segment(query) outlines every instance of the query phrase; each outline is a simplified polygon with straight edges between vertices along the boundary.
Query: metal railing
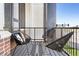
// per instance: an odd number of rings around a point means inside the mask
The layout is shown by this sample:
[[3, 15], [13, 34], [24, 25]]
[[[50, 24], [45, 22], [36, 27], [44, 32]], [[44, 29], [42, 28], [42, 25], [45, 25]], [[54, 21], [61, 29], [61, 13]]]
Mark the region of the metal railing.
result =
[[[78, 37], [79, 39], [78, 34], [79, 36], [78, 31], [79, 33], [79, 27], [71, 27], [67, 26], [69, 27], [54, 27], [55, 31], [56, 29], [56, 33], [55, 36], [56, 34], [56, 39], [60, 38], [65, 35], [68, 34], [68, 33], [73, 31], [74, 33], [72, 36], [69, 40], [67, 44], [65, 45], [64, 49], [69, 55], [74, 56], [78, 56], [79, 54], [79, 42]], [[43, 39], [42, 37], [46, 29], [47, 31], [47, 28], [45, 27], [21, 27], [21, 29], [18, 29], [21, 31], [23, 29], [25, 34], [27, 34], [31, 37], [33, 41], [45, 41], [44, 37]], [[46, 32], [46, 34], [47, 34], [47, 33]]]
[[71, 27], [67, 26], [69, 27], [65, 27], [61, 26], [63, 27], [56, 27], [56, 39], [61, 37], [65, 35], [70, 32], [74, 32], [74, 33], [65, 46], [64, 49], [69, 55], [74, 56], [78, 56], [79, 54], [79, 36], [78, 38], [79, 34], [79, 27]]
[[44, 29], [47, 29], [43, 27], [21, 27], [20, 31], [22, 31], [23, 29], [24, 33], [25, 34], [29, 35], [32, 39], [32, 41], [44, 41], [44, 38], [42, 37], [44, 33]]

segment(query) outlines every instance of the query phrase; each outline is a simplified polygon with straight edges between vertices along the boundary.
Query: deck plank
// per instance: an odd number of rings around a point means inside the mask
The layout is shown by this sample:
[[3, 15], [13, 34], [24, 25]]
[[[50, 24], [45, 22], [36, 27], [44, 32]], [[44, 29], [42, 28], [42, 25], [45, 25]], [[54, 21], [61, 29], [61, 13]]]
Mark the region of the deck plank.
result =
[[43, 55], [41, 56], [51, 56], [47, 47], [44, 46], [43, 42], [40, 44], [42, 45]]
[[43, 51], [42, 42], [39, 42], [39, 56], [42, 56], [43, 55]]
[[50, 52], [52, 56], [56, 56], [56, 55], [52, 49], [49, 49]]
[[19, 51], [21, 46], [17, 46], [14, 50], [16, 51], [12, 51], [15, 53], [14, 54], [18, 53], [18, 49]]
[[24, 52], [23, 56], [29, 56], [29, 53], [27, 49], [28, 47], [29, 46], [25, 45], [26, 46], [24, 51], [23, 54]]
[[35, 55], [36, 47], [36, 43], [35, 43], [33, 44], [32, 45], [32, 49], [30, 53], [31, 56], [34, 56]]
[[54, 50], [53, 51], [57, 57], [58, 55], [59, 57], [58, 51]]
[[63, 54], [61, 52], [57, 51], [57, 52], [59, 56], [63, 56]]
[[19, 49], [15, 49], [17, 50], [15, 54], [13, 55], [18, 56], [22, 55], [21, 54], [21, 50], [23, 52], [22, 50], [24, 49], [23, 46], [19, 46]]
[[30, 57], [31, 55], [30, 54], [32, 50], [32, 46], [34, 43], [35, 42], [31, 42], [27, 44], [27, 52]]
[[22, 45], [17, 47], [15, 51], [14, 56], [67, 56], [67, 54], [65, 52], [61, 51], [61, 52], [54, 50], [51, 49], [47, 47], [46, 48], [43, 42], [32, 42], [34, 41], [31, 42], [26, 45]]
[[47, 52], [45, 51], [46, 49], [44, 45], [43, 46], [43, 42], [40, 44], [42, 44], [43, 54], [42, 56], [47, 56]]
[[21, 54], [21, 56], [26, 56], [27, 55], [28, 57], [27, 49], [27, 45], [24, 45], [24, 48]]
[[61, 52], [63, 56], [69, 56], [63, 51]]

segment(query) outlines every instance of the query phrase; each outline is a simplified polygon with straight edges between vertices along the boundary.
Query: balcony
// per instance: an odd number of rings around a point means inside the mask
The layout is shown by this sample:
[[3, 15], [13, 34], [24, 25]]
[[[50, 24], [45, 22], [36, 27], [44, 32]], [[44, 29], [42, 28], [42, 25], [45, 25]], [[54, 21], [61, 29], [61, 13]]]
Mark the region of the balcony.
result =
[[[51, 33], [47, 34], [48, 33], [47, 29], [48, 28], [40, 27], [23, 27], [20, 29], [18, 30], [24, 32], [22, 33], [26, 35], [26, 34], [30, 36], [32, 38], [30, 42], [28, 44], [20, 45], [17, 46], [15, 42], [16, 41], [11, 41], [9, 36], [8, 40], [9, 39], [10, 40], [4, 41], [8, 43], [6, 44], [5, 42], [5, 46], [8, 47], [6, 45], [9, 44], [10, 46], [9, 45], [9, 50], [5, 51], [4, 53], [1, 52], [0, 55], [5, 55], [20, 56], [79, 56], [79, 42], [78, 38], [79, 38], [78, 34], [79, 30], [78, 31], [79, 27], [55, 27], [49, 31]], [[71, 32], [75, 33], [69, 38], [69, 39], [61, 51], [55, 50], [54, 48], [54, 50], [45, 46], [49, 43], [51, 43], [47, 41], [49, 41], [50, 38], [51, 40], [52, 43], [53, 42], [57, 40], [62, 39], [62, 37], [66, 38], [63, 36], [69, 35], [67, 34]], [[45, 31], [47, 31], [45, 34], [46, 36], [46, 38], [43, 37]], [[5, 50], [5, 47], [2, 47], [4, 50]], [[9, 53], [7, 51], [9, 51], [10, 54], [6, 54]], [[54, 36], [51, 35], [54, 34]], [[48, 35], [49, 37], [49, 38], [47, 37]], [[63, 39], [64, 41], [66, 40], [64, 39]], [[2, 42], [2, 40], [0, 40], [1, 42]], [[52, 44], [54, 43], [50, 44], [53, 46]], [[2, 43], [0, 43], [0, 44], [1, 45]], [[0, 48], [1, 50], [1, 47]]]
[[[78, 43], [79, 45], [78, 38], [78, 30], [79, 28], [77, 27], [55, 27], [54, 30], [56, 36], [55, 40], [55, 42], [57, 38], [58, 39], [66, 35], [71, 32], [75, 32], [74, 33], [67, 42], [64, 47], [62, 51], [59, 51], [51, 49], [47, 47], [46, 46], [47, 42], [48, 44], [47, 40], [49, 40], [49, 37], [48, 39], [42, 38], [43, 34], [46, 29], [47, 28], [39, 27], [25, 27], [27, 28], [23, 27], [25, 28], [22, 27], [22, 28], [24, 32], [24, 34], [28, 34], [32, 39], [30, 42], [30, 43], [24, 45], [20, 45], [15, 48], [14, 50], [13, 48], [11, 55], [16, 56], [22, 56], [20, 55], [25, 56], [78, 56], [79, 54], [78, 55], [79, 50]], [[52, 28], [51, 32], [53, 30]], [[52, 32], [51, 36], [53, 34]], [[53, 38], [52, 41], [53, 43]], [[22, 31], [21, 29], [20, 31]], [[47, 36], [47, 33], [46, 34]]]

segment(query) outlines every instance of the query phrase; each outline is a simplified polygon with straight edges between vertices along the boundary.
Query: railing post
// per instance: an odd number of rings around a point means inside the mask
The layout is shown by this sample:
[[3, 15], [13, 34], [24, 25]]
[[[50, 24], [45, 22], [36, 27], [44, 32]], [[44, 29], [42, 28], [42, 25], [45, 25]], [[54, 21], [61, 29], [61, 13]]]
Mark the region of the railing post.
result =
[[34, 42], [35, 40], [35, 34], [36, 36], [35, 31], [35, 26], [34, 29]]
[[[72, 41], [73, 43], [73, 36], [71, 39], [71, 47], [73, 47]], [[73, 50], [71, 50], [71, 55], [73, 55]], [[73, 29], [70, 30], [73, 31]]]
[[[74, 55], [74, 34], [73, 35], [73, 57]], [[74, 33], [74, 28], [73, 27], [73, 31]]]
[[61, 38], [62, 36], [62, 27], [61, 29]]
[[76, 57], [77, 55], [77, 27], [76, 29]]
[[[67, 30], [66, 34], [68, 34], [69, 33], [69, 23], [67, 26], [68, 28], [65, 30]], [[69, 47], [68, 49], [67, 47], [67, 52], [71, 53], [70, 52]], [[69, 46], [69, 40], [67, 43], [67, 46]]]
[[[68, 28], [67, 27], [68, 32], [66, 33], [70, 33], [71, 28], [70, 30], [69, 25], [70, 24], [67, 24]], [[71, 44], [69, 40], [68, 43], [69, 48], [70, 47], [71, 45], [69, 44]], [[72, 50], [68, 49], [69, 54], [70, 52]]]
[[[61, 28], [61, 38], [63, 35], [63, 31], [62, 30], [63, 28]], [[62, 26], [63, 27], [63, 23]]]
[[44, 34], [46, 37], [45, 39], [44, 37], [44, 42], [48, 42], [46, 41], [47, 35], [47, 27], [44, 27]]

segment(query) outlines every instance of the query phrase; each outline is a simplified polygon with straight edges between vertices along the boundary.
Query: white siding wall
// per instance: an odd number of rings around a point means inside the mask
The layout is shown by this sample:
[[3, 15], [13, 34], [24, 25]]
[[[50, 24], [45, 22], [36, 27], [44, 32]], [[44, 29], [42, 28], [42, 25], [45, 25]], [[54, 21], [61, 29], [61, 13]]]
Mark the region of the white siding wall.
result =
[[18, 3], [14, 3], [13, 6], [13, 18], [19, 19], [19, 7]]
[[[26, 27], [43, 27], [43, 16], [44, 18], [43, 13], [44, 15], [43, 11], [44, 5], [41, 3], [35, 4], [37, 3], [34, 3], [30, 4], [26, 4], [25, 10], [26, 12], [26, 17], [25, 15], [26, 19], [25, 17], [26, 23]], [[36, 28], [35, 32], [36, 36], [35, 34], [36, 38], [37, 39], [41, 39], [43, 34], [43, 29], [38, 30], [40, 29], [37, 30]], [[30, 35], [33, 39], [34, 37], [34, 29], [31, 29], [30, 32], [29, 36]], [[29, 30], [27, 30], [26, 33], [29, 33]]]
[[26, 3], [25, 6], [25, 23], [26, 21], [25, 26], [27, 27], [31, 27], [32, 26], [32, 22], [31, 13], [31, 7], [30, 3]]
[[[15, 3], [13, 4], [13, 17], [12, 18], [13, 18], [13, 21], [12, 22], [13, 22], [13, 27], [14, 29], [13, 30], [19, 30], [17, 28], [19, 28], [19, 4], [18, 3]], [[18, 20], [18, 22], [15, 22], [14, 19]], [[16, 28], [15, 28], [16, 27]]]
[[44, 6], [43, 8], [44, 5], [41, 3], [36, 3], [38, 4], [35, 3], [34, 5], [34, 3], [30, 6], [32, 6], [32, 14], [33, 26], [36, 27], [43, 27], [43, 13], [44, 15], [43, 10]]
[[2, 3], [0, 3], [0, 30], [3, 30], [4, 24], [4, 4]]
[[26, 11], [26, 27], [43, 27], [43, 16], [44, 12], [43, 14], [43, 8], [44, 8], [42, 3], [38, 4], [34, 3], [36, 4], [33, 3], [31, 4], [26, 4], [26, 9], [25, 7]]

